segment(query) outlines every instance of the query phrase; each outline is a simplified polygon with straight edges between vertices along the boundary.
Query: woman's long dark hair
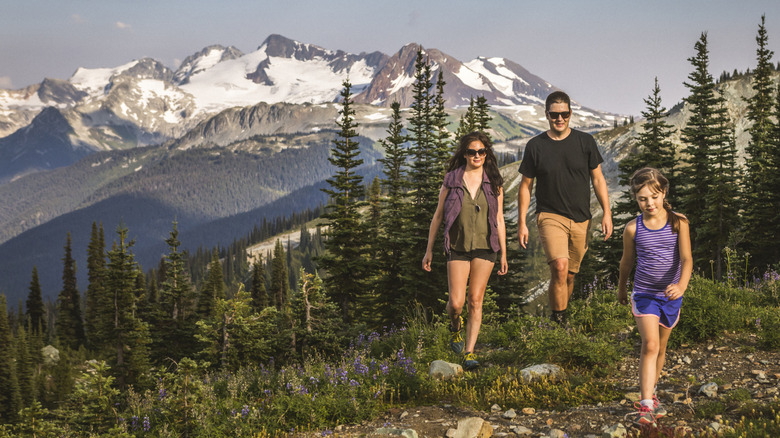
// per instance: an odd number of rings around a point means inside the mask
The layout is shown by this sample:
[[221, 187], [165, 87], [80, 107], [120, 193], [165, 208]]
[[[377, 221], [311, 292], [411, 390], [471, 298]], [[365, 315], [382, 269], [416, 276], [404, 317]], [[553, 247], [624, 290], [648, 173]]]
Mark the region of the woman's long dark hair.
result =
[[449, 172], [466, 165], [467, 160], [465, 156], [465, 152], [473, 141], [480, 141], [484, 146], [486, 150], [485, 162], [483, 166], [495, 195], [498, 196], [499, 191], [503, 186], [503, 179], [498, 166], [497, 160], [493, 151], [493, 144], [489, 137], [484, 133], [480, 131], [475, 131], [460, 138], [458, 147], [455, 153], [449, 161], [447, 171]]
[[630, 179], [630, 188], [633, 198], [636, 199], [636, 193], [646, 186], [649, 187], [652, 191], [664, 193], [663, 207], [667, 212], [670, 224], [674, 233], [679, 233], [680, 221], [688, 222], [686, 218], [675, 213], [672, 209], [672, 207], [668, 200], [669, 186], [669, 181], [662, 175], [660, 171], [654, 168], [646, 167], [634, 172]]

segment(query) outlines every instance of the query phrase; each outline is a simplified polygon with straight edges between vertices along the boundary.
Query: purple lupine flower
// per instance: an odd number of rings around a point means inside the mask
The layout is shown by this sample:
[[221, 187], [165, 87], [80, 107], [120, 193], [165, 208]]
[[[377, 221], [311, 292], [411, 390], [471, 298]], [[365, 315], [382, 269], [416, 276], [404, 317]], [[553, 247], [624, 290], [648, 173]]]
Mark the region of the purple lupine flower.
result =
[[242, 417], [244, 417], [248, 416], [250, 410], [248, 405], [243, 405], [241, 412]]
[[143, 425], [143, 429], [146, 433], [147, 432], [151, 429], [150, 420], [148, 416], [145, 416], [144, 418]]

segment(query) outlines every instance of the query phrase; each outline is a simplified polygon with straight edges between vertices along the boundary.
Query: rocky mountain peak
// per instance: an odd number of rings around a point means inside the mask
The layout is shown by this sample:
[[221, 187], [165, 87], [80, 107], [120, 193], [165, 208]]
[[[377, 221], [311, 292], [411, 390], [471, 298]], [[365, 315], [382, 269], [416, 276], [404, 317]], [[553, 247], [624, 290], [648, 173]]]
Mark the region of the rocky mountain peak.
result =
[[210, 45], [198, 52], [185, 58], [177, 70], [174, 75], [174, 80], [177, 84], [182, 85], [188, 83], [191, 76], [196, 74], [221, 62], [239, 58], [245, 55], [240, 50], [232, 46], [226, 47], [219, 45]]

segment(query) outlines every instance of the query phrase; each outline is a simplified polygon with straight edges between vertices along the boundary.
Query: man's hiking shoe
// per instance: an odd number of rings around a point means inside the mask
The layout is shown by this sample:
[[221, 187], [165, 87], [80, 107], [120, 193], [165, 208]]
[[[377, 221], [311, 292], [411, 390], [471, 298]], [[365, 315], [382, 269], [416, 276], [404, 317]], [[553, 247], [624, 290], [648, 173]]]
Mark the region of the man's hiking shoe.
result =
[[464, 358], [463, 365], [464, 369], [468, 371], [476, 369], [480, 366], [479, 362], [477, 361], [475, 356], [473, 352], [467, 352], [469, 353], [465, 353]]
[[667, 415], [667, 411], [666, 410], [655, 395], [653, 395], [653, 415], [655, 419], [659, 419]]
[[635, 402], [635, 406], [638, 410], [634, 415], [634, 423], [641, 426], [642, 425], [652, 424], [655, 423], [656, 418], [653, 413], [653, 409]]
[[461, 333], [463, 328], [463, 320], [462, 316], [458, 316], [459, 324], [456, 330], [452, 326], [450, 327], [451, 335], [450, 346], [453, 352], [459, 354], [463, 352], [465, 345], [465, 343]]

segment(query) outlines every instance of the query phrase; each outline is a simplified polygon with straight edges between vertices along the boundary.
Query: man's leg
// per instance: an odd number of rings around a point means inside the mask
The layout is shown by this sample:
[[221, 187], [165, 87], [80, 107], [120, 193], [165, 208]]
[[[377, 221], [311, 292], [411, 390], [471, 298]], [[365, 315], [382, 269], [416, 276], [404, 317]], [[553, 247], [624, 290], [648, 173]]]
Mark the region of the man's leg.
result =
[[568, 299], [571, 293], [568, 281], [569, 274], [568, 269], [568, 258], [558, 258], [549, 263], [551, 276], [548, 292], [548, 296], [550, 307], [552, 311], [561, 311], [566, 310], [568, 303]]

